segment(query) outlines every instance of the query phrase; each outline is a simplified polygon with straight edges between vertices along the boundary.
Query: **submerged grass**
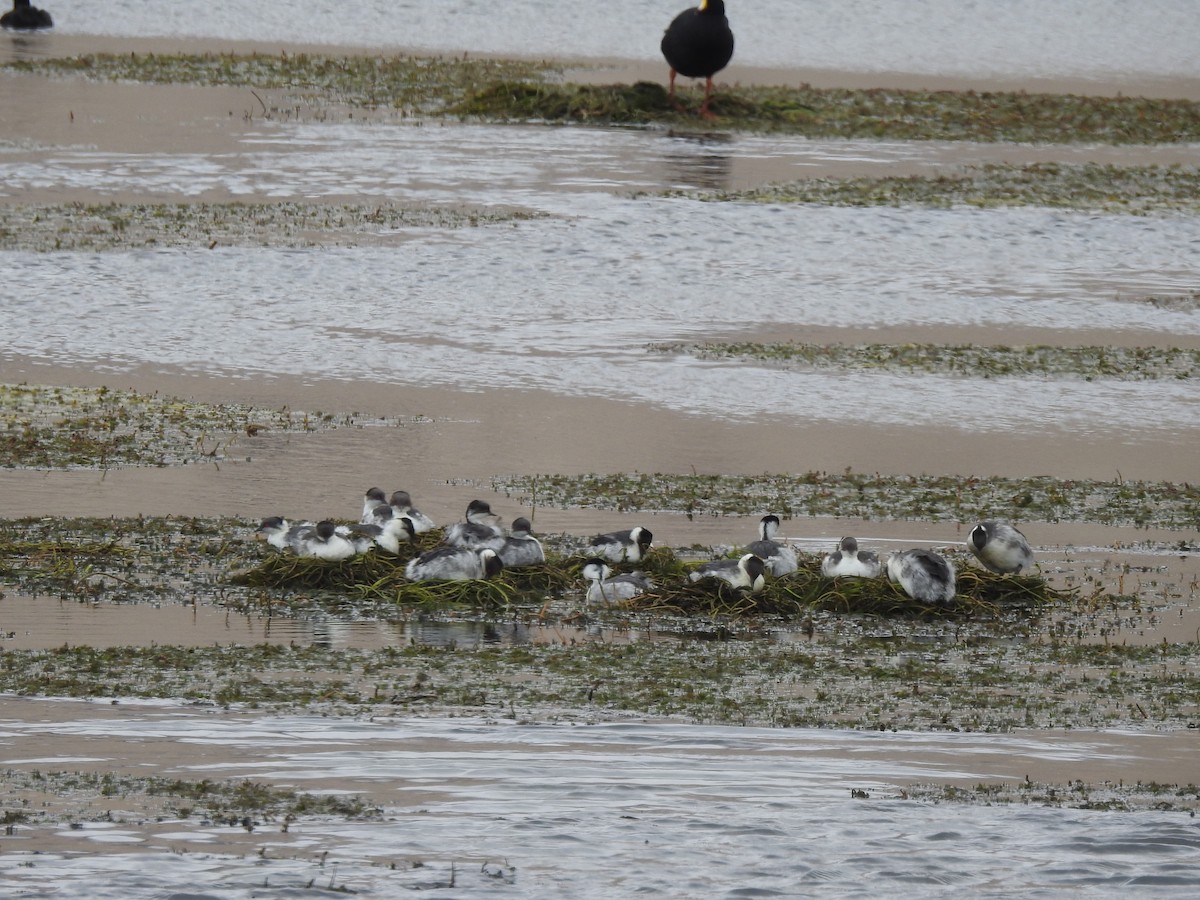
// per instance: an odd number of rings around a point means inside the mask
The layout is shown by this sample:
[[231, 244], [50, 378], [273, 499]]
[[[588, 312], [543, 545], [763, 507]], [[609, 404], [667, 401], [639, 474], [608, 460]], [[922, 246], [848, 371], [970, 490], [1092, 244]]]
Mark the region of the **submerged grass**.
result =
[[121, 466], [169, 466], [224, 458], [234, 445], [252, 445], [276, 434], [306, 433], [361, 422], [364, 417], [292, 410], [286, 407], [274, 411], [240, 404], [211, 404], [156, 394], [100, 388], [0, 384], [0, 468], [107, 468]]
[[[402, 585], [395, 558], [364, 558], [356, 569], [304, 560], [303, 578], [313, 578], [317, 568], [350, 576], [339, 586], [308, 588], [294, 583], [297, 562], [252, 540], [252, 522], [197, 519], [75, 520], [31, 519], [5, 522], [0, 568], [5, 589], [48, 594], [46, 602], [206, 603], [268, 617], [282, 615], [436, 622], [462, 617], [508, 625], [549, 625], [526, 644], [408, 644], [375, 651], [313, 645], [97, 647], [68, 645], [37, 651], [6, 647], [0, 658], [0, 693], [100, 698], [147, 697], [226, 705], [368, 714], [440, 710], [513, 717], [587, 719], [628, 714], [676, 716], [695, 721], [747, 724], [1002, 730], [1017, 727], [1103, 727], [1121, 723], [1182, 724], [1200, 720], [1200, 682], [1194, 642], [1125, 647], [1119, 635], [1150, 613], [1152, 598], [1056, 592], [1038, 577], [998, 577], [963, 564], [954, 605], [935, 609], [911, 603], [883, 580], [822, 579], [811, 556], [798, 574], [773, 581], [763, 594], [752, 597], [685, 579], [691, 564], [667, 548], [657, 548], [639, 565], [661, 587], [628, 605], [594, 608], [584, 605], [577, 556], [570, 551], [499, 583]], [[227, 583], [230, 571], [257, 571], [263, 587], [237, 587]], [[378, 598], [354, 602], [356, 589]]]
[[[11, 61], [3, 66], [15, 71], [108, 80], [241, 86], [282, 91], [310, 107], [333, 103], [369, 108], [397, 109], [409, 114], [441, 114], [498, 121], [535, 121], [613, 125], [664, 125], [711, 131], [714, 127], [791, 133], [810, 136], [902, 140], [953, 140], [1062, 143], [1066, 141], [1115, 144], [1191, 142], [1200, 139], [1200, 104], [1181, 100], [1004, 92], [822, 89], [809, 86], [722, 86], [710, 104], [718, 123], [701, 125], [696, 116], [701, 98], [696, 91], [681, 92], [682, 112], [669, 103], [663, 86], [656, 83], [593, 85], [553, 83], [559, 70], [551, 64], [475, 58], [290, 55], [90, 54], [72, 58]], [[265, 115], [284, 111], [262, 102]]]
[[[851, 89], [741, 85], [721, 87], [710, 102], [718, 127], [759, 131], [776, 131], [808, 136], [900, 140], [959, 140], [1030, 143], [1097, 142], [1117, 144], [1189, 142], [1200, 138], [1200, 104], [1188, 101], [1000, 92]], [[604, 124], [690, 124], [695, 130], [701, 96], [684, 91], [682, 113], [669, 102], [664, 88], [656, 83], [590, 85], [519, 82], [489, 84], [448, 109], [450, 113], [489, 119]]]
[[1193, 166], [1121, 166], [1093, 163], [1041, 163], [1025, 165], [989, 164], [968, 167], [948, 175], [802, 179], [737, 191], [686, 191], [667, 194], [709, 201], [813, 204], [856, 207], [913, 205], [936, 208], [969, 207], [985, 208], [1033, 206], [1116, 213], [1143, 214], [1168, 211], [1189, 214], [1200, 212], [1200, 170]]
[[[114, 801], [128, 802], [134, 799], [157, 808], [160, 814], [201, 820], [222, 825], [252, 827], [263, 822], [296, 822], [308, 817], [337, 817], [352, 821], [378, 820], [383, 811], [370, 805], [360, 795], [331, 793], [313, 794], [247, 780], [198, 780], [137, 776], [113, 772], [16, 770], [10, 769], [0, 774], [11, 797], [23, 793], [66, 799], [77, 811], [71, 821], [121, 821], [110, 812]], [[48, 803], [7, 811], [18, 816], [22, 823], [34, 825], [57, 820], [63, 813]]]
[[1023, 727], [1112, 727], [1122, 724], [1180, 726], [1197, 722], [1200, 675], [1194, 670], [1195, 644], [1161, 644], [1145, 647], [956, 637], [959, 626], [945, 623], [932, 641], [927, 629], [939, 623], [896, 624], [884, 635], [872, 638], [840, 617], [823, 616], [814, 623], [822, 639], [803, 643], [748, 640], [697, 641], [687, 637], [645, 641], [537, 643], [469, 649], [416, 644], [377, 650], [331, 649], [314, 646], [62, 648], [42, 651], [11, 650], [0, 656], [0, 691], [19, 694], [106, 698], [153, 697], [247, 707], [369, 715], [454, 709], [461, 714], [501, 716], [521, 720], [582, 720], [627, 715], [671, 716], [704, 723], [1002, 732]]
[[695, 344], [654, 344], [647, 347], [652, 353], [685, 354], [707, 360], [752, 360], [816, 370], [878, 371], [907, 374], [926, 373], [988, 378], [999, 377], [1080, 378], [1087, 380], [1141, 381], [1146, 380], [1191, 380], [1200, 377], [1200, 349], [1102, 346], [1067, 347], [1044, 345], [1010, 346], [945, 345], [924, 343], [847, 345], [841, 344], [722, 342]]
[[332, 56], [308, 53], [268, 55], [143, 53], [115, 54], [98, 53], [66, 58], [10, 61], [2, 66], [17, 72], [81, 77], [99, 81], [112, 80], [167, 84], [193, 84], [211, 86], [242, 86], [267, 90], [286, 90], [290, 95], [310, 104], [338, 103], [367, 108], [386, 108], [431, 114], [497, 81], [539, 78], [554, 70], [549, 64], [501, 59], [403, 56]]
[[971, 524], [987, 518], [1002, 518], [1016, 522], [1086, 522], [1114, 526], [1193, 529], [1200, 518], [1200, 484], [1122, 480], [1106, 481], [1035, 476], [1016, 478], [945, 475], [884, 475], [846, 471], [841, 473], [811, 472], [796, 474], [722, 475], [635, 473], [568, 475], [542, 474], [495, 477], [490, 488], [523, 505], [613, 509], [625, 512], [674, 510], [691, 516], [762, 515], [766, 510], [787, 518], [818, 516], [887, 520], [909, 520]]
[[271, 247], [353, 246], [393, 238], [397, 231], [473, 227], [529, 220], [538, 214], [525, 211], [454, 207], [418, 207], [387, 204], [361, 205], [288, 202], [269, 203], [120, 203], [49, 205], [0, 205], [0, 250], [47, 251], [109, 251], [141, 248], [242, 246]]

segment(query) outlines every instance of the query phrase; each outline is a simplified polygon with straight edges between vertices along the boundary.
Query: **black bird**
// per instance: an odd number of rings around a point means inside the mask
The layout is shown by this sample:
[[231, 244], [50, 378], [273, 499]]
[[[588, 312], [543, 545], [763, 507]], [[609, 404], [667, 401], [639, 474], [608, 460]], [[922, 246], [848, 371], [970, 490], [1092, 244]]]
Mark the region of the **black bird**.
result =
[[675, 17], [666, 30], [661, 43], [661, 50], [670, 67], [669, 98], [674, 101], [676, 74], [687, 78], [706, 78], [705, 96], [700, 112], [701, 117], [711, 117], [709, 102], [713, 87], [712, 77], [728, 64], [733, 55], [734, 37], [727, 20], [723, 0], [701, 0], [698, 7], [685, 10]]
[[30, 0], [13, 0], [13, 9], [0, 17], [0, 27], [18, 30], [31, 30], [54, 27], [50, 12], [31, 6]]

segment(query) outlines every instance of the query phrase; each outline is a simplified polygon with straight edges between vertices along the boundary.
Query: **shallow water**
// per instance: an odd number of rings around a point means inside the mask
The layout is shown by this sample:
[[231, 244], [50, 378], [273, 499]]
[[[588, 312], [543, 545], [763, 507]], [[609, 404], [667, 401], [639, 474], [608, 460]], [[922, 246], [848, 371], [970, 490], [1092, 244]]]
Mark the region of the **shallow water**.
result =
[[368, 607], [360, 617], [317, 614], [306, 616], [239, 613], [208, 604], [85, 602], [7, 592], [0, 599], [0, 650], [32, 650], [84, 645], [95, 648], [154, 646], [168, 640], [172, 646], [194, 647], [261, 644], [313, 646], [334, 649], [376, 649], [414, 644], [433, 647], [477, 648], [542, 643], [565, 644], [589, 640], [628, 641], [650, 636], [637, 630], [551, 625], [541, 626], [509, 621], [454, 621], [424, 615], [389, 604], [386, 610], [378, 613]]
[[[1151, 0], [1133, 5], [1114, 0], [1057, 0], [1052, 5], [1032, 0], [964, 4], [955, 0], [860, 0], [838, 3], [809, 0], [728, 0], [727, 9], [737, 42], [734, 64], [779, 67], [798, 66], [873, 72], [900, 71], [936, 74], [1037, 75], [1096, 77], [1119, 75], [1200, 76], [1200, 63], [1194, 51], [1197, 30], [1190, 0]], [[658, 60], [661, 33], [673, 15], [690, 5], [689, 0], [609, 0], [603, 3], [562, 3], [551, 0], [509, 0], [500, 6], [473, 0], [440, 0], [436, 3], [369, 0], [347, 7], [324, 0], [263, 0], [214, 4], [159, 3], [154, 0], [117, 0], [102, 4], [60, 0], [51, 5], [59, 31], [69, 34], [213, 37], [227, 40], [270, 41], [560, 57], [615, 57]]]
[[[744, 136], [718, 141], [633, 131], [252, 122], [232, 129], [195, 127], [142, 151], [135, 125], [124, 148], [64, 130], [0, 149], [0, 190], [17, 199], [300, 199], [497, 205], [549, 213], [552, 219], [483, 228], [366, 235], [359, 249], [0, 254], [0, 326], [6, 354], [109, 371], [234, 377], [247, 385], [341, 382], [336, 408], [353, 408], [362, 384], [484, 392], [497, 385], [695, 413], [698, 422], [820, 423], [861, 416], [885, 450], [901, 426], [946, 423], [966, 440], [979, 433], [1053, 440], [1058, 428], [1090, 436], [1102, 461], [1118, 441], [1194, 447], [1200, 399], [1177, 386], [791, 373], [646, 355], [646, 342], [758, 335], [803, 339], [809, 329], [933, 331], [948, 328], [1057, 330], [1063, 336], [1118, 332], [1153, 344], [1200, 336], [1197, 314], [1155, 308], [1130, 299], [1196, 289], [1200, 236], [1194, 219], [1099, 216], [1046, 211], [829, 210], [629, 199], [629, 193], [666, 187], [734, 187], [809, 173], [908, 173], [1042, 152], [1027, 148], [800, 141]], [[96, 800], [82, 828], [18, 826], [0, 854], [0, 888], [30, 896], [323, 896], [342, 886], [379, 897], [418, 887], [438, 896], [610, 896], [648, 890], [668, 896], [910, 893], [1196, 895], [1200, 832], [1179, 812], [1119, 814], [1038, 808], [935, 805], [898, 799], [897, 783], [1038, 778], [1195, 780], [1192, 734], [909, 735], [668, 725], [534, 726], [463, 719], [375, 720], [245, 715], [156, 704], [39, 703], [0, 699], [0, 765], [11, 769], [127, 771], [187, 778], [253, 779], [315, 791], [361, 790], [387, 807], [382, 823], [306, 822], [282, 834], [276, 822], [245, 830], [126, 811], [120, 797]], [[1191, 2], [970, 4], [897, 0], [841, 4], [731, 0], [740, 64], [1024, 77], [1198, 77]], [[54, 2], [60, 34], [207, 36], [261, 41], [658, 59], [657, 34], [683, 2], [569, 4], [513, 0], [500, 20], [487, 2], [354, 4], [306, 1], [208, 4]], [[277, 512], [352, 501], [376, 473], [408, 478], [428, 439], [414, 428], [388, 446], [336, 433], [297, 443], [272, 464], [115, 473], [16, 474], [0, 503], [36, 514], [49, 504], [112, 510]], [[466, 644], [539, 638], [478, 623], [287, 622], [200, 609], [135, 607], [151, 640], [200, 643], [282, 639], [367, 647], [410, 639]], [[63, 605], [50, 617], [13, 594], [0, 607], [26, 629], [3, 647], [131, 640], [127, 609]], [[470, 458], [447, 455], [445, 479], [522, 462], [523, 424], [543, 410], [514, 402]], [[594, 432], [561, 437], [561, 461], [541, 469], [645, 465], [636, 448], [584, 463]], [[54, 46], [54, 35], [10, 39], [13, 55], [36, 55]], [[754, 471], [732, 455], [722, 443], [700, 468]], [[447, 511], [462, 498], [443, 482], [416, 485]], [[1056, 147], [1051, 158], [1106, 159], [1112, 149]], [[1136, 162], [1175, 162], [1181, 151], [1136, 149]], [[93, 113], [91, 92], [52, 106]], [[809, 465], [796, 428], [797, 468]], [[452, 406], [407, 411], [464, 415]], [[694, 524], [669, 520], [683, 538]]]
[[[110, 767], [128, 754], [142, 759], [138, 774], [187, 779], [250, 779], [306, 791], [358, 790], [385, 806], [382, 822], [303, 821], [282, 834], [277, 823], [261, 823], [254, 833], [192, 819], [136, 820], [123, 815], [120, 796], [98, 798], [115, 820], [74, 829], [19, 826], [0, 857], [0, 880], [27, 897], [83, 888], [96, 897], [142, 897], [190, 883], [197, 897], [248, 897], [265, 887], [311, 897], [331, 885], [381, 896], [406, 887], [449, 897], [486, 889], [507, 896], [562, 894], [592, 898], [647, 891], [673, 896], [794, 894], [814, 890], [861, 897], [898, 889], [915, 896], [944, 895], [945, 890], [1029, 895], [1064, 890], [1083, 895], [1152, 889], [1157, 896], [1190, 896], [1200, 887], [1200, 825], [1180, 811], [1119, 814], [1024, 805], [987, 807], [940, 805], [901, 799], [896, 784], [929, 782], [971, 785], [1090, 763], [1117, 773], [1165, 750], [1167, 737], [1116, 732], [1081, 735], [942, 735], [705, 727], [642, 723], [583, 726], [524, 725], [496, 721], [407, 719], [363, 721], [296, 716], [260, 717], [142, 703], [118, 711], [100, 704], [37, 704], [41, 716], [18, 701], [0, 722], [0, 765], [49, 772]], [[851, 790], [866, 791], [869, 799], [851, 799]]]
[[[649, 342], [803, 337], [805, 329], [847, 327], [867, 333], [898, 327], [1029, 328], [1059, 333], [1124, 332], [1161, 345], [1200, 334], [1200, 315], [1130, 301], [1191, 290], [1200, 276], [1200, 225], [1194, 217], [1105, 216], [1037, 209], [996, 210], [848, 209], [623, 198], [593, 187], [613, 188], [613, 142], [665, 147], [661, 136], [541, 129], [338, 127], [327, 133], [284, 126], [262, 159], [205, 162], [205, 157], [113, 157], [65, 150], [38, 166], [12, 165], [1, 175], [16, 187], [67, 181], [99, 191], [198, 192], [219, 188], [233, 195], [341, 196], [350, 180], [372, 196], [437, 203], [475, 202], [532, 207], [551, 219], [455, 230], [414, 230], [390, 246], [308, 250], [236, 249], [115, 253], [0, 253], [0, 278], [10, 299], [0, 310], [7, 352], [37, 359], [71, 358], [122, 372], [147, 364], [228, 377], [288, 376], [481, 390], [497, 387], [544, 390], [564, 396], [620, 398], [714, 419], [837, 422], [849, 417], [884, 425], [1032, 432], [1051, 427], [1130, 442], [1191, 434], [1200, 424], [1200, 397], [1184, 382], [1045, 381], [1027, 378], [983, 379], [878, 373], [791, 372], [754, 363], [720, 364], [646, 353]], [[487, 154], [489, 138], [522, 150]], [[446, 154], [421, 151], [432, 132]], [[413, 164], [388, 169], [386, 153]]]

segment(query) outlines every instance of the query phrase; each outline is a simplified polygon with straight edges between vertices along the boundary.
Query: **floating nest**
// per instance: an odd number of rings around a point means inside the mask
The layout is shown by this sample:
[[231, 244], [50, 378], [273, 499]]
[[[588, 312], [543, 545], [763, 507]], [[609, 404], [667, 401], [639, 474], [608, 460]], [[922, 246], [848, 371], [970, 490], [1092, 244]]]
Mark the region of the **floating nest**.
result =
[[[1070, 596], [1054, 589], [1038, 576], [1003, 576], [972, 568], [959, 571], [956, 598], [948, 605], [930, 605], [910, 598], [885, 578], [828, 578], [820, 574], [820, 558], [804, 559], [798, 572], [770, 580], [758, 595], [732, 588], [718, 579], [708, 578], [692, 583], [686, 575], [694, 567], [678, 559], [672, 550], [661, 548], [652, 551], [638, 564], [613, 567], [640, 570], [659, 587], [616, 606], [629, 611], [732, 618], [759, 616], [794, 618], [818, 610], [896, 617], [906, 616], [971, 617], [1016, 609], [1032, 611]], [[399, 556], [377, 550], [345, 561], [329, 562], [282, 553], [272, 555], [255, 568], [232, 576], [233, 583], [259, 587], [337, 591], [357, 598], [427, 606], [462, 605], [486, 609], [526, 605], [543, 606], [550, 600], [583, 592], [582, 557], [552, 558], [542, 565], [505, 569], [497, 578], [486, 580], [409, 582], [404, 575], [405, 563], [419, 551], [403, 548]], [[439, 538], [426, 534], [424, 543], [434, 546]]]

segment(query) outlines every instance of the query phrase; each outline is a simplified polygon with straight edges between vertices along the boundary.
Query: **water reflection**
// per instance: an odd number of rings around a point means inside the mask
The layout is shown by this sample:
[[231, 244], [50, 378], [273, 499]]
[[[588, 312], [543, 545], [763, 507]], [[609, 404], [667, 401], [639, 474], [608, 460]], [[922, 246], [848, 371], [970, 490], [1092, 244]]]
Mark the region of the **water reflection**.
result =
[[85, 642], [96, 648], [161, 645], [166, 635], [172, 645], [191, 647], [234, 644], [309, 645], [330, 650], [357, 649], [371, 650], [412, 645], [469, 649], [540, 644], [573, 644], [593, 641], [622, 642], [657, 639], [662, 636], [648, 630], [614, 628], [585, 623], [576, 626], [505, 621], [458, 620], [392, 607], [376, 618], [325, 616], [295, 617], [239, 612], [220, 607], [198, 604], [87, 603], [61, 600], [55, 597], [8, 593], [0, 601], [0, 650], [48, 649]]
[[872, 896], [895, 889], [917, 896], [944, 896], [949, 884], [968, 894], [1072, 892], [1105, 897], [1144, 884], [1157, 896], [1193, 897], [1200, 886], [1200, 834], [1183, 809], [1107, 812], [1033, 800], [977, 805], [912, 801], [896, 786], [916, 782], [962, 785], [1039, 780], [1049, 771], [1133, 784], [1155, 759], [1186, 757], [1191, 735], [1123, 733], [955, 734], [715, 727], [627, 721], [592, 725], [426, 717], [259, 716], [160, 704], [95, 704], [17, 700], [4, 707], [6, 768], [55, 772], [79, 769], [80, 760], [138, 759], [138, 773], [176, 779], [248, 780], [316, 793], [352, 793], [385, 811], [369, 821], [309, 815], [287, 832], [265, 822], [253, 831], [187, 816], [86, 816], [78, 829], [22, 823], [0, 859], [0, 877], [34, 895], [164, 896], [186, 882], [197, 897], [260, 896], [265, 883], [278, 895], [315, 896], [313, 882], [373, 896], [395, 896], [404, 889], [458, 888], [454, 895], [612, 897], [644, 892], [665, 896]]
[[732, 150], [736, 140], [734, 135], [726, 133], [696, 133], [678, 132], [673, 130], [667, 133], [670, 140], [669, 148], [664, 155], [665, 168], [663, 182], [681, 189], [726, 190], [732, 188], [734, 157]]

